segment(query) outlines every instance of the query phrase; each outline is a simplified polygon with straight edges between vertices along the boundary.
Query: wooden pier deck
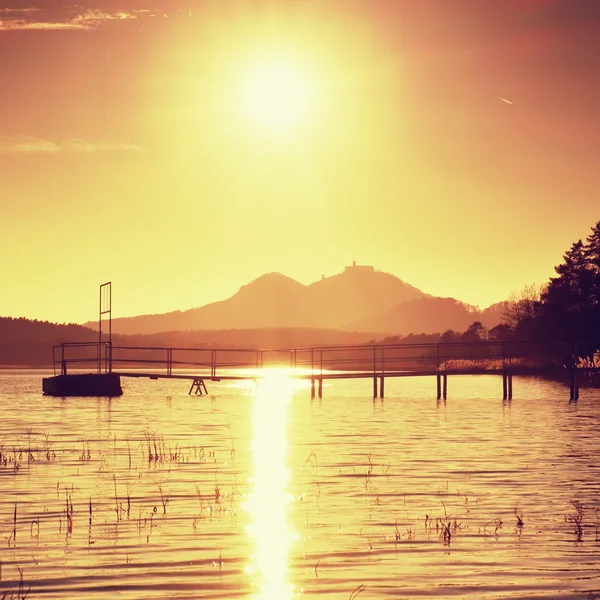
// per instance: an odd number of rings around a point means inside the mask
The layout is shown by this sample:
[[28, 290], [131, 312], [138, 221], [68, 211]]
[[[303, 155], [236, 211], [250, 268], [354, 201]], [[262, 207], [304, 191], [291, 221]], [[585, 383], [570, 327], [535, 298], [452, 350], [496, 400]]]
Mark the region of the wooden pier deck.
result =
[[279, 374], [286, 377], [310, 381], [311, 398], [323, 397], [323, 382], [350, 379], [372, 379], [373, 398], [384, 398], [386, 378], [435, 377], [436, 383], [433, 389], [438, 400], [447, 397], [449, 376], [489, 375], [502, 377], [502, 399], [513, 399], [513, 376], [526, 375], [546, 376], [563, 380], [568, 387], [571, 400], [578, 400], [580, 385], [600, 379], [600, 369], [580, 361], [590, 343], [488, 342], [465, 343], [366, 345], [279, 349], [199, 348], [113, 346], [111, 342], [65, 343], [53, 348], [54, 375], [63, 377], [89, 369], [95, 374], [108, 374], [131, 378], [191, 380], [190, 394], [208, 394], [206, 382], [254, 380]]

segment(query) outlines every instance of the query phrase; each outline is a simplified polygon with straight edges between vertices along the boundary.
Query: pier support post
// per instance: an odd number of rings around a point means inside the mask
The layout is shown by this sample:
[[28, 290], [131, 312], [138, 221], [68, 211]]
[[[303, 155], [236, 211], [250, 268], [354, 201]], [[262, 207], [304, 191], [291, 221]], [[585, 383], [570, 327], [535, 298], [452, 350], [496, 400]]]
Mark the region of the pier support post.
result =
[[312, 401], [315, 397], [315, 379], [313, 378], [311, 378], [311, 399]]
[[443, 398], [444, 400], [447, 399], [447, 382], [448, 378], [447, 374], [444, 374], [443, 377]]
[[380, 386], [379, 395], [380, 399], [384, 399], [384, 376], [381, 376], [380, 381]]
[[323, 395], [323, 381], [322, 377], [318, 379], [318, 395], [319, 399], [322, 399]]
[[504, 371], [503, 376], [503, 400], [506, 400], [508, 396], [507, 379], [507, 375]]
[[441, 375], [438, 373], [436, 377], [437, 381], [437, 400], [440, 400], [441, 398]]
[[508, 399], [512, 401], [513, 393], [513, 378], [512, 374], [508, 374], [507, 378], [508, 380]]
[[204, 380], [201, 378], [196, 377], [193, 381], [190, 388], [188, 394], [191, 395], [193, 394], [202, 396], [203, 394], [207, 394], [207, 389]]
[[579, 400], [579, 384], [577, 376], [577, 372], [574, 368], [571, 372], [570, 391], [570, 400]]
[[373, 398], [376, 399], [378, 395], [378, 387], [377, 376], [374, 376], [373, 379]]

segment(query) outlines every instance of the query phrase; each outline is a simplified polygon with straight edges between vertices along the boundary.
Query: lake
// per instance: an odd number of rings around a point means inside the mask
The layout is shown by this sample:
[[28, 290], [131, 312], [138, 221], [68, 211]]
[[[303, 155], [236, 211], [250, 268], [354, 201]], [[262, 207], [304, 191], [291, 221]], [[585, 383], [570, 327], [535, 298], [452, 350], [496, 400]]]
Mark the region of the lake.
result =
[[435, 401], [435, 378], [386, 379], [386, 399], [373, 401], [371, 380], [335, 381], [324, 385], [323, 399], [310, 401], [310, 388], [276, 376], [255, 386], [207, 382], [209, 396], [187, 396], [189, 381], [123, 380], [124, 396], [116, 399], [54, 398], [41, 396], [41, 371], [0, 372], [0, 543], [0, 597], [101, 599], [112, 593], [121, 598], [255, 598], [279, 600], [308, 597], [337, 598], [590, 599], [600, 596], [600, 390], [582, 389], [579, 401], [570, 403], [566, 386], [537, 378], [515, 378], [513, 401], [502, 401], [502, 378], [490, 376], [449, 377], [447, 401]]

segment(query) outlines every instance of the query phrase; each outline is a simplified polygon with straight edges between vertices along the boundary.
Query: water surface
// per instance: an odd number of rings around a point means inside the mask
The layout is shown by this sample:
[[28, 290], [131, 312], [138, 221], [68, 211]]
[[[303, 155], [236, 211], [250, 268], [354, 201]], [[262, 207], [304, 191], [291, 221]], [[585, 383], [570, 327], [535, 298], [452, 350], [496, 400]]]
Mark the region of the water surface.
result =
[[492, 376], [450, 377], [448, 401], [435, 401], [435, 381], [429, 378], [386, 380], [386, 400], [371, 400], [371, 381], [336, 381], [324, 387], [324, 399], [311, 401], [309, 388], [294, 389], [279, 379], [246, 388], [210, 383], [208, 397], [189, 397], [185, 381], [123, 380], [125, 395], [117, 399], [50, 398], [41, 396], [41, 372], [3, 372], [0, 376], [0, 478], [1, 591], [17, 591], [21, 569], [29, 598], [102, 598], [113, 591], [123, 598], [351, 598], [540, 598], [587, 599], [600, 592], [600, 391], [583, 389], [579, 402], [569, 402], [565, 386], [539, 379], [515, 379], [513, 401], [501, 401], [501, 379]]

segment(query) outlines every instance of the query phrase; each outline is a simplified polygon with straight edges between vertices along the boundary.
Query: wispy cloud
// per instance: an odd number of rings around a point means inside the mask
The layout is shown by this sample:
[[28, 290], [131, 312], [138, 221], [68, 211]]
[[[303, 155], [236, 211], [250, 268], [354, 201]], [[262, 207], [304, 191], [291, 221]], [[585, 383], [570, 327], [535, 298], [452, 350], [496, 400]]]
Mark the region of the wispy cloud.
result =
[[0, 8], [0, 14], [19, 14], [36, 12], [40, 10], [39, 8], [31, 6], [32, 7], [20, 8]]
[[47, 11], [34, 7], [18, 9], [0, 9], [0, 31], [29, 30], [88, 30], [97, 28], [109, 22], [126, 21], [135, 20], [142, 17], [153, 16], [152, 11], [144, 10], [107, 12], [95, 9], [84, 9], [76, 6], [74, 7], [65, 7], [61, 10]]
[[123, 151], [132, 152], [139, 151], [140, 147], [133, 144], [117, 144], [93, 143], [78, 139], [70, 139], [62, 141], [56, 141], [24, 136], [15, 138], [0, 138], [0, 153], [7, 154], [47, 154], [70, 153], [91, 153]]

